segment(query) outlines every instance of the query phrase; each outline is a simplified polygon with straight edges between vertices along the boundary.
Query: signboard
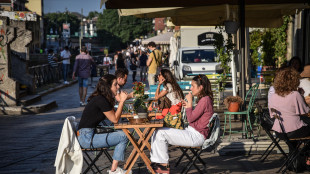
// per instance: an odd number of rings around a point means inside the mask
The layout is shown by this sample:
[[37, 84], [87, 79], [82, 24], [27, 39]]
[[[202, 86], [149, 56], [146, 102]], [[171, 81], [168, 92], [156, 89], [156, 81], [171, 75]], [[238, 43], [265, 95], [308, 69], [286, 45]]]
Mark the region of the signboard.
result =
[[63, 23], [63, 32], [62, 33], [64, 38], [70, 38], [70, 23]]
[[198, 45], [201, 46], [209, 45], [213, 45], [216, 39], [216, 35], [220, 35], [218, 33], [210, 32], [206, 32], [204, 33], [203, 33], [199, 35], [198, 36]]
[[19, 11], [0, 11], [0, 16], [3, 16], [8, 17], [12, 20], [25, 21], [35, 21], [37, 20], [37, 16], [35, 12]]

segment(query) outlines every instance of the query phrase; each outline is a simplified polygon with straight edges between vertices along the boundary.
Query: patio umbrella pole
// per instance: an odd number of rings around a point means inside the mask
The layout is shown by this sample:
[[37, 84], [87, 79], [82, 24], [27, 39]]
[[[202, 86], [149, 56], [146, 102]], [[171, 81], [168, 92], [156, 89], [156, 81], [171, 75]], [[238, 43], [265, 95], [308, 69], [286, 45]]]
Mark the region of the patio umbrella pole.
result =
[[[244, 101], [245, 97], [245, 60], [245, 4], [244, 0], [239, 0], [239, 12], [240, 30], [240, 38], [239, 36], [241, 47], [240, 45], [241, 51], [241, 80], [240, 78], [241, 86], [241, 96]], [[245, 131], [245, 125], [242, 124], [242, 126], [243, 132], [246, 132]], [[242, 138], [246, 138], [247, 135], [244, 133], [243, 133], [242, 134]], [[247, 118], [243, 118], [241, 119], [245, 119]], [[243, 124], [243, 121], [242, 122]]]

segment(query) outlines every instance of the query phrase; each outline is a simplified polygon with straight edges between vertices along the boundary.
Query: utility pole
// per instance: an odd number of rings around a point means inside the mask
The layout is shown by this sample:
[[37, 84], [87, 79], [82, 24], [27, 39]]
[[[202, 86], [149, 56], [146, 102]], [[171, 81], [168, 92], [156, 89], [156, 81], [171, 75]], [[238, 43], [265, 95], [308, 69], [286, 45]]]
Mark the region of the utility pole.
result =
[[81, 30], [79, 42], [80, 46], [80, 51], [82, 46], [83, 30], [83, 7], [81, 10], [81, 21], [80, 26]]

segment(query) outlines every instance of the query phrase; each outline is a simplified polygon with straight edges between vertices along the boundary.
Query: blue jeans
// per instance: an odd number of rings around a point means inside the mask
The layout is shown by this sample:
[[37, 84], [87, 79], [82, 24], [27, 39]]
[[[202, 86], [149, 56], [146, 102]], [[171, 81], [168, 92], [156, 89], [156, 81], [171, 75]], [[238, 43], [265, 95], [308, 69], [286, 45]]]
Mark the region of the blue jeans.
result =
[[83, 87], [87, 88], [88, 86], [88, 78], [84, 78], [78, 77], [78, 79], [79, 87]]
[[[96, 148], [103, 148], [115, 146], [113, 157], [114, 160], [120, 161], [124, 161], [124, 157], [126, 148], [128, 142], [128, 138], [126, 136], [124, 132], [119, 130], [115, 132], [103, 134], [95, 134], [93, 138], [93, 147]], [[91, 148], [91, 141], [94, 130], [93, 128], [83, 128], [79, 130], [79, 132], [78, 141], [83, 148]]]
[[63, 64], [63, 77], [64, 81], [67, 81], [67, 77], [69, 70], [69, 65], [71, 64]]

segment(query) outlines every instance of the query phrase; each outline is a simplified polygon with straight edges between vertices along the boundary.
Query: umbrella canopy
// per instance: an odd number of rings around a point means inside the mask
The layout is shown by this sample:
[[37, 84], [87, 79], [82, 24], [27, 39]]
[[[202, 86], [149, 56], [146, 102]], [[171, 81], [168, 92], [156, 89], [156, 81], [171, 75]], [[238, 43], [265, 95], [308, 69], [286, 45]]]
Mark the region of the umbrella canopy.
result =
[[[239, 1], [240, 0], [190, 0], [192, 1], [186, 0], [158, 0], [150, 2], [143, 0], [132, 0], [128, 1], [120, 0], [101, 0], [101, 7], [104, 3], [107, 9], [122, 9], [143, 8], [148, 8], [169, 7], [190, 7], [199, 6], [220, 5], [225, 4], [234, 5], [238, 5]], [[307, 0], [244, 0], [245, 4], [245, 5], [266, 4], [280, 4], [299, 3], [309, 3], [309, 1]]]
[[[173, 24], [177, 25], [186, 26], [215, 26], [221, 23], [225, 20], [232, 20], [232, 19], [237, 21], [238, 17], [238, 5], [226, 5], [206, 6], [194, 7], [182, 8], [178, 7], [174, 8], [155, 8], [133, 9], [119, 9], [120, 16], [127, 16], [134, 15], [138, 17], [145, 18], [167, 17], [171, 17]], [[300, 4], [293, 3], [295, 4], [279, 4], [249, 5], [245, 6], [245, 23], [246, 27], [260, 27], [267, 28], [278, 27], [282, 25], [282, 17], [285, 15], [291, 15], [296, 13], [296, 9], [302, 9], [309, 8], [309, 6], [305, 4], [299, 3]]]
[[170, 38], [173, 37], [174, 33], [172, 32], [167, 32], [167, 33], [155, 36], [142, 41], [142, 44], [147, 44], [152, 41], [156, 43], [154, 44], [170, 44]]

